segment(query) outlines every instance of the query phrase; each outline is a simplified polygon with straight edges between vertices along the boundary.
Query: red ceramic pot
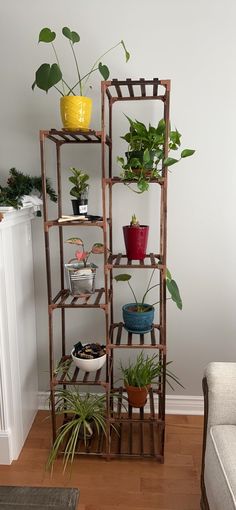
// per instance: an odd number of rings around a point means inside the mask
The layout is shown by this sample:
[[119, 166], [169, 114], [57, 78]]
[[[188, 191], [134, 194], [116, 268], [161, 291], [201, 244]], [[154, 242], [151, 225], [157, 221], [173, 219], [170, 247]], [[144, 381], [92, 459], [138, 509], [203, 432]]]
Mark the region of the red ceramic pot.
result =
[[136, 226], [129, 225], [123, 227], [124, 238], [127, 258], [130, 260], [143, 260], [146, 255], [147, 244], [148, 240], [149, 226], [144, 225]]

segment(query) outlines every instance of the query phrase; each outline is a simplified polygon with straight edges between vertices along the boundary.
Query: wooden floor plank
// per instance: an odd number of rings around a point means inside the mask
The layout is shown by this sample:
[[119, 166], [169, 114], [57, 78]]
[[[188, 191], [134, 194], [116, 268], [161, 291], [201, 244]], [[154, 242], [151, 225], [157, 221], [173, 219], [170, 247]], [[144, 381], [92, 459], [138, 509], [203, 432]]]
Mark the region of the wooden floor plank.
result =
[[62, 471], [63, 467], [61, 458], [57, 459], [54, 468], [53, 475], [45, 470], [46, 463], [51, 442], [51, 421], [44, 418], [48, 413], [40, 410], [37, 414], [32, 428], [18, 460], [13, 462], [11, 466], [0, 466], [0, 485], [17, 485], [53, 487], [79, 487], [80, 493], [79, 510], [200, 510], [200, 479], [202, 436], [203, 418], [199, 416], [167, 416], [165, 460], [164, 464], [160, 464], [154, 459], [113, 459], [109, 462], [102, 458], [94, 457], [76, 457], [71, 469], [63, 475]]

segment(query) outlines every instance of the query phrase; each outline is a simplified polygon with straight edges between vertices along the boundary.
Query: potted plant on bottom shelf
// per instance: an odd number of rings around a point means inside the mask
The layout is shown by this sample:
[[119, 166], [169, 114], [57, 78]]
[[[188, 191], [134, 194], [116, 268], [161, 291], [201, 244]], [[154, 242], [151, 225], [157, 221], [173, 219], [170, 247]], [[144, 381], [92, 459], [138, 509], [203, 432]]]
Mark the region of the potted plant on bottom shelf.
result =
[[75, 390], [65, 389], [61, 389], [56, 392], [56, 399], [55, 414], [58, 416], [64, 416], [66, 413], [66, 420], [58, 429], [56, 438], [51, 448], [47, 463], [47, 468], [52, 468], [59, 452], [63, 451], [63, 465], [65, 470], [69, 462], [72, 464], [76, 453], [78, 449], [78, 443], [80, 439], [86, 447], [88, 442], [93, 435], [103, 433], [106, 435], [106, 394], [99, 395], [95, 395], [88, 393], [83, 396], [79, 394], [75, 387]]
[[[155, 355], [145, 357], [143, 351], [137, 356], [136, 362], [130, 363], [125, 368], [121, 363], [121, 371], [123, 376], [125, 388], [126, 388], [128, 396], [128, 402], [132, 407], [139, 408], [144, 406], [146, 402], [149, 389], [153, 382], [163, 375], [163, 364], [159, 359], [158, 354], [153, 354]], [[167, 382], [173, 390], [174, 389], [170, 381], [171, 380], [183, 388], [177, 376], [168, 370], [166, 368], [166, 374]], [[168, 365], [172, 362], [169, 362], [165, 365]]]
[[149, 230], [149, 226], [145, 225], [140, 225], [134, 213], [131, 219], [130, 225], [123, 226], [123, 231], [127, 258], [130, 260], [144, 260], [146, 254], [148, 238]]
[[[129, 280], [131, 279], [131, 275], [127, 274], [120, 274], [114, 277], [116, 281], [127, 282], [136, 302], [123, 305], [122, 309], [124, 326], [127, 331], [138, 334], [148, 332], [153, 328], [154, 310], [154, 306], [159, 303], [159, 301], [152, 304], [145, 303], [146, 296], [151, 290], [160, 284], [151, 285], [152, 280], [155, 270], [155, 268], [151, 274], [146, 291], [143, 296], [141, 301], [138, 301]], [[178, 287], [176, 283], [172, 278], [170, 271], [167, 269], [166, 281], [166, 285], [170, 295], [170, 299], [172, 299], [180, 310], [182, 309], [182, 301]]]
[[94, 243], [90, 251], [84, 251], [84, 244], [81, 238], [73, 237], [66, 240], [66, 243], [73, 244], [83, 249], [78, 249], [75, 254], [76, 258], [70, 259], [66, 265], [65, 263], [66, 276], [68, 287], [70, 291], [71, 295], [79, 297], [87, 296], [93, 294], [95, 290], [95, 279], [97, 266], [92, 263], [88, 263], [88, 259], [91, 253], [94, 254], [100, 254], [104, 253], [104, 248], [103, 244], [99, 243]]
[[82, 170], [72, 167], [70, 169], [73, 175], [69, 177], [69, 181], [73, 184], [73, 186], [70, 191], [70, 196], [74, 197], [71, 201], [74, 215], [87, 215], [88, 211], [88, 194], [89, 184], [88, 186], [89, 175], [85, 173]]

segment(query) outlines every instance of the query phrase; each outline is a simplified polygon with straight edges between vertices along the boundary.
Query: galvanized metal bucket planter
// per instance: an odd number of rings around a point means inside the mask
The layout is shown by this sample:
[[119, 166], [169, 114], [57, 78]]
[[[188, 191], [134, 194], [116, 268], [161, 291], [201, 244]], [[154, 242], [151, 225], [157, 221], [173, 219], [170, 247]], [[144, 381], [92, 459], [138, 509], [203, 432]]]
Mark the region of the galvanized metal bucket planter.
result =
[[96, 270], [98, 266], [92, 263], [88, 264], [84, 266], [83, 262], [74, 262], [70, 261], [69, 263], [65, 264], [65, 268], [67, 285], [69, 289], [71, 295], [79, 297], [87, 296], [93, 294], [95, 290], [95, 284]]

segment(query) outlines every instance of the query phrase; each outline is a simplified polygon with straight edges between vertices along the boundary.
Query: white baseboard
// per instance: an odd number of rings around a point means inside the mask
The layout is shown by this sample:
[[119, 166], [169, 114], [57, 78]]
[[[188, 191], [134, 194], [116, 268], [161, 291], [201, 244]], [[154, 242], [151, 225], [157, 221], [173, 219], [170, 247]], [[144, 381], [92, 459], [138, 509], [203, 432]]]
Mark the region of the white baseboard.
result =
[[9, 431], [0, 431], [0, 465], [10, 465], [13, 459], [12, 455], [11, 446], [11, 435]]
[[[166, 414], [191, 415], [203, 415], [204, 411], [203, 406], [203, 396], [196, 396], [174, 395], [167, 395], [166, 400]], [[49, 410], [49, 392], [38, 392], [38, 410]]]

